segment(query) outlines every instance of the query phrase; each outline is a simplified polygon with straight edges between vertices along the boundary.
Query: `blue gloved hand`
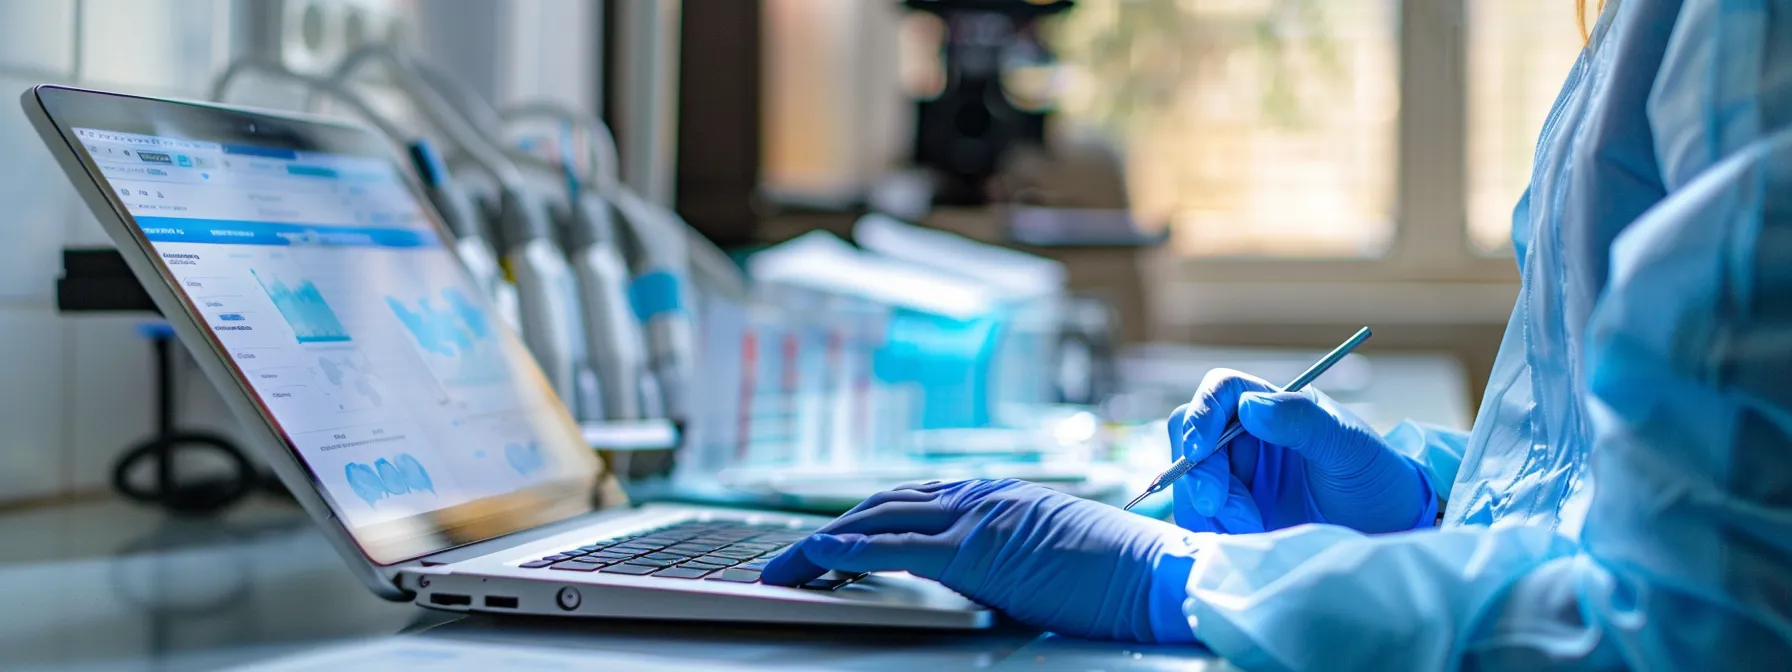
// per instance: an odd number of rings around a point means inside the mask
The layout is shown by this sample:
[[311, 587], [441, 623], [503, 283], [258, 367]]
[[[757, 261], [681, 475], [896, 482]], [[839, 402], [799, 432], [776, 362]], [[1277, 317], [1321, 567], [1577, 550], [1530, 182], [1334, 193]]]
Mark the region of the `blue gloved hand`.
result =
[[[1315, 389], [1281, 393], [1265, 381], [1234, 371], [1218, 368], [1207, 375], [1192, 402], [1175, 410], [1168, 419], [1173, 460], [1188, 455], [1199, 462], [1196, 469], [1173, 486], [1174, 516], [1179, 525], [1189, 530], [1243, 533], [1280, 529], [1306, 523], [1332, 523], [1372, 534], [1433, 526], [1438, 508], [1437, 496], [1417, 462], [1393, 450], [1369, 424]], [[1216, 452], [1214, 443], [1236, 416], [1246, 432]]]
[[1018, 480], [976, 481], [936, 482], [900, 487], [872, 497], [774, 559], [761, 574], [764, 583], [797, 586], [831, 569], [853, 572], [904, 571], [933, 580], [1030, 625], [1071, 636], [1141, 642], [1194, 642], [1183, 608], [1193, 556], [1189, 534], [1174, 526]]

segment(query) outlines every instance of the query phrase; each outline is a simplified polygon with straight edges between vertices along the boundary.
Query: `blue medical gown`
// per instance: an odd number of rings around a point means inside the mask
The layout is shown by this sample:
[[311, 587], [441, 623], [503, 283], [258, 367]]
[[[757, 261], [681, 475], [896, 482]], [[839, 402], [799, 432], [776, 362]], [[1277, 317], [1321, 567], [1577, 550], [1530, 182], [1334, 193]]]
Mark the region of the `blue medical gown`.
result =
[[1390, 442], [1420, 459], [1448, 503], [1441, 529], [1372, 537], [1334, 526], [1304, 526], [1258, 535], [1212, 536], [1197, 556], [1186, 611], [1198, 638], [1247, 669], [1792, 669], [1792, 0], [1626, 0], [1608, 8], [1558, 99], [1540, 138], [1531, 185], [1515, 212], [1513, 236], [1523, 283], [1472, 435], [1406, 424], [1389, 434]]

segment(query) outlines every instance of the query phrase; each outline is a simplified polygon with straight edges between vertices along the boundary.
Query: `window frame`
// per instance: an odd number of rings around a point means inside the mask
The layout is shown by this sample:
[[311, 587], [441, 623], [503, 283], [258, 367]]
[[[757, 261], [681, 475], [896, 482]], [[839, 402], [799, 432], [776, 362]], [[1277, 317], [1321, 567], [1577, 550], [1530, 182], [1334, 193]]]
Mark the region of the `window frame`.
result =
[[1518, 287], [1516, 264], [1509, 252], [1495, 256], [1476, 250], [1468, 230], [1467, 0], [1389, 0], [1397, 3], [1396, 32], [1400, 114], [1397, 126], [1393, 241], [1380, 256], [1352, 258], [1307, 258], [1260, 256], [1183, 257], [1167, 249], [1154, 252], [1141, 271], [1152, 280], [1153, 335], [1176, 337], [1192, 326], [1333, 323], [1490, 324], [1506, 322]]

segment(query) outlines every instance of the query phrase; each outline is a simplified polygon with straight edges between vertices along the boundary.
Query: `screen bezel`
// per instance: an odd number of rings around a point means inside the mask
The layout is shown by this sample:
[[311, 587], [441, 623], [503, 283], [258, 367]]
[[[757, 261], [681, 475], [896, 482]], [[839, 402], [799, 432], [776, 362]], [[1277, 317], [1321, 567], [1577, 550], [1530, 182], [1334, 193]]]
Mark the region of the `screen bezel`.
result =
[[[461, 272], [472, 278], [452, 248], [453, 237], [409, 170], [395, 159], [387, 140], [367, 129], [335, 121], [240, 108], [44, 85], [26, 92], [25, 106], [48, 145], [158, 306], [248, 429], [267, 438], [262, 452], [285, 484], [326, 530], [335, 530], [356, 555], [388, 578], [397, 567], [426, 556], [587, 514], [623, 502], [599, 501], [620, 495], [594, 450], [542, 484], [395, 521], [435, 520], [426, 533], [391, 542], [370, 542], [340, 516], [317, 475], [303, 461], [290, 437], [255, 393], [243, 371], [230, 362], [222, 341], [203, 325], [197, 305], [176, 285], [174, 276], [73, 132], [78, 127], [212, 142], [253, 145], [376, 158], [391, 164]], [[535, 363], [526, 357], [512, 363], [552, 400], [557, 400]], [[562, 430], [579, 436], [578, 423], [561, 405]], [[441, 520], [456, 521], [451, 528]]]

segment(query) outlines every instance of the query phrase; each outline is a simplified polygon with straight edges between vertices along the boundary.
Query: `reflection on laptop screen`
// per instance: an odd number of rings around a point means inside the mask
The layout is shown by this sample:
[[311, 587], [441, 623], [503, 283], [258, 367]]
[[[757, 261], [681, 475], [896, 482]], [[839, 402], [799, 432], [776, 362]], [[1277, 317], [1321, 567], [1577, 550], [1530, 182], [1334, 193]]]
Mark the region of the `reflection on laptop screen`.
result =
[[[230, 359], [248, 381], [256, 398], [298, 452], [338, 514], [358, 535], [388, 523], [527, 488], [579, 466], [576, 438], [550, 429], [568, 426], [562, 405], [546, 389], [521, 346], [487, 306], [390, 162], [376, 158], [204, 142], [77, 127], [76, 135]], [[413, 521], [425, 533], [440, 526]]]

